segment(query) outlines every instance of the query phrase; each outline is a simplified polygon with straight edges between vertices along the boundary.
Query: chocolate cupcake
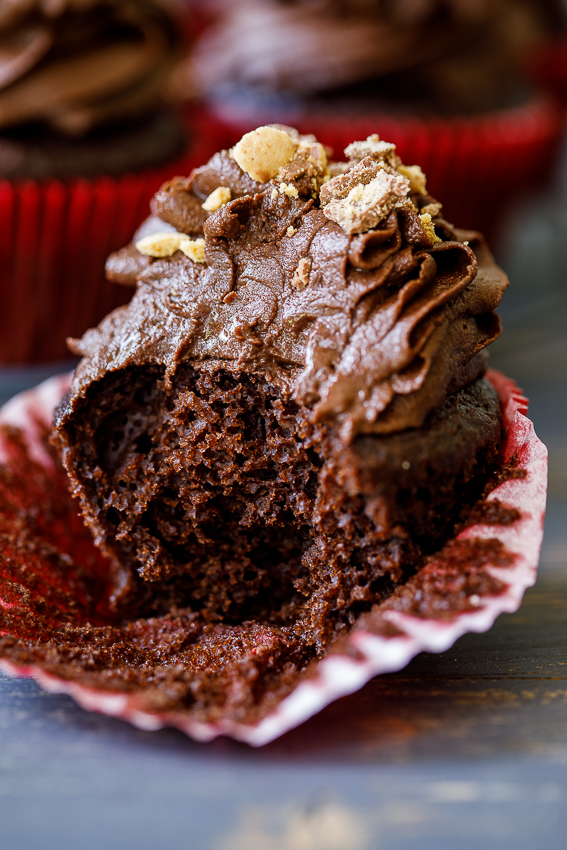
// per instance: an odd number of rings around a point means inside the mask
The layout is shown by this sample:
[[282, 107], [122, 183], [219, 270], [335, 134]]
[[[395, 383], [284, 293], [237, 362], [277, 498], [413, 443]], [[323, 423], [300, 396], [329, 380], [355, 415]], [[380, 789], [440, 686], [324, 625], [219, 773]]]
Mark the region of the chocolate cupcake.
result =
[[[70, 347], [84, 357], [56, 414], [53, 437], [95, 543], [114, 566], [107, 601], [117, 622], [175, 623], [175, 643], [185, 632], [183, 662], [159, 674], [164, 711], [180, 711], [197, 722], [255, 723], [264, 716], [373, 609], [391, 598], [446, 544], [502, 464], [503, 428], [500, 395], [486, 378], [485, 347], [501, 333], [496, 309], [507, 282], [478, 233], [454, 230], [441, 216], [441, 205], [428, 194], [422, 169], [403, 165], [393, 146], [373, 136], [346, 149], [347, 163], [328, 162], [324, 146], [285, 127], [263, 127], [245, 136], [231, 152], [221, 152], [191, 175], [165, 184], [152, 201], [152, 215], [129, 246], [109, 257], [109, 278], [138, 287], [132, 299]], [[119, 660], [104, 673], [107, 688], [155, 688], [155, 674]], [[94, 626], [83, 629], [83, 655], [96, 667], [110, 635]], [[473, 609], [467, 598], [496, 588], [469, 575], [464, 564], [461, 607]], [[467, 548], [468, 559], [506, 561], [497, 543]], [[58, 648], [74, 680], [95, 683], [90, 673], [83, 679], [70, 643]]]
[[0, 364], [17, 364], [65, 358], [65, 336], [82, 332], [124, 299], [121, 292], [104, 281], [103, 268], [107, 252], [120, 245], [141, 219], [148, 200], [172, 169], [192, 167], [186, 155], [188, 142], [184, 119], [167, 103], [168, 80], [182, 53], [182, 39], [168, 3], [157, 0], [68, 0], [58, 3], [20, 1], [1, 5], [0, 16], [0, 225], [6, 238], [0, 238], [1, 292], [5, 307], [0, 328]]
[[178, 116], [166, 109], [163, 96], [176, 60], [181, 56], [181, 42], [175, 25], [160, 0], [69, 0], [53, 4], [38, 2], [8, 3], [0, 13], [0, 34], [7, 49], [2, 64], [0, 94], [0, 176], [10, 179], [27, 178], [36, 180], [118, 174], [161, 164], [178, 156], [186, 146], [185, 130]]
[[[404, 166], [393, 147], [373, 136], [346, 149], [347, 163], [329, 162], [323, 145], [288, 128], [264, 126], [186, 177], [168, 181], [152, 200], [152, 214], [129, 246], [109, 257], [109, 277], [137, 289], [129, 305], [118, 309], [71, 347], [85, 356], [73, 378], [61, 376], [11, 401], [0, 413], [0, 669], [12, 675], [34, 676], [48, 690], [68, 693], [88, 709], [120, 716], [147, 730], [173, 724], [201, 741], [224, 733], [257, 745], [267, 742], [378, 673], [401, 668], [419, 650], [442, 651], [467, 630], [485, 631], [500, 612], [516, 610], [526, 587], [534, 581], [542, 534], [546, 473], [545, 451], [525, 415], [526, 401], [508, 378], [486, 369], [484, 349], [501, 330], [494, 310], [507, 283], [477, 232], [456, 231], [444, 220], [418, 166]], [[68, 488], [81, 504], [84, 527]], [[48, 430], [58, 400], [51, 444]]]

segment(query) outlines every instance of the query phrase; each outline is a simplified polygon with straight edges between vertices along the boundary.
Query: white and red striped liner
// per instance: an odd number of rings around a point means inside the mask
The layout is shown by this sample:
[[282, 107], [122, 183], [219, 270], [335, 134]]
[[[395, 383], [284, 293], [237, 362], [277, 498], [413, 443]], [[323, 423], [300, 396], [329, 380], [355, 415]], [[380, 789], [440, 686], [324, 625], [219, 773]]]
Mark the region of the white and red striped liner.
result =
[[[456, 539], [497, 538], [514, 557], [513, 565], [505, 568], [488, 567], [489, 572], [505, 584], [505, 589], [496, 596], [480, 596], [475, 610], [462, 613], [451, 619], [433, 619], [387, 609], [383, 615], [401, 632], [392, 637], [383, 637], [355, 628], [347, 639], [355, 657], [341, 653], [330, 652], [317, 666], [313, 675], [299, 683], [275, 710], [254, 726], [224, 720], [208, 724], [198, 722], [179, 712], [146, 711], [143, 695], [97, 690], [72, 681], [65, 680], [32, 665], [22, 666], [0, 659], [0, 668], [9, 675], [32, 677], [48, 692], [69, 694], [83, 708], [124, 719], [146, 731], [172, 725], [198, 741], [209, 741], [222, 734], [258, 747], [265, 744], [306, 720], [335, 699], [355, 691], [377, 674], [400, 670], [421, 651], [443, 652], [465, 633], [487, 631], [500, 613], [517, 611], [525, 590], [535, 582], [542, 537], [547, 485], [547, 450], [535, 434], [532, 423], [526, 418], [527, 402], [513, 382], [498, 372], [490, 371], [488, 377], [501, 396], [504, 412], [504, 423], [508, 431], [505, 453], [506, 461], [516, 453], [518, 468], [526, 471], [525, 477], [507, 480], [487, 496], [518, 510], [522, 517], [510, 525], [472, 525], [461, 532]], [[32, 456], [46, 465], [50, 463], [37, 436], [37, 421], [50, 422], [54, 408], [69, 384], [69, 376], [58, 376], [11, 400], [0, 412], [0, 423], [22, 427]]]

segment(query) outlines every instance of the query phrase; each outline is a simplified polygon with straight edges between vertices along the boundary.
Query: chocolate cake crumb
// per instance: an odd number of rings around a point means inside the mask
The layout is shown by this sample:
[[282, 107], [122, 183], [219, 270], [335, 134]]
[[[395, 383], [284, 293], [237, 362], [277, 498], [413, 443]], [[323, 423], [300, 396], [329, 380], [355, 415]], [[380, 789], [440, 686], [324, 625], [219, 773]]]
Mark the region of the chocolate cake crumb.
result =
[[[207, 717], [215, 716], [226, 682], [216, 665], [235, 671], [243, 661], [224, 645], [234, 634], [249, 647], [262, 636], [262, 656], [272, 672], [268, 689], [266, 670], [253, 672], [262, 696], [288, 686], [364, 614], [391, 596], [397, 586], [419, 570], [424, 558], [441, 545], [465, 509], [481, 495], [488, 470], [499, 456], [501, 426], [498, 397], [483, 379], [449, 397], [420, 431], [360, 438], [347, 450], [328, 425], [312, 423], [309, 413], [260, 376], [186, 363], [180, 365], [167, 392], [162, 368], [136, 367], [110, 375], [90, 388], [65, 430], [65, 460], [73, 470], [72, 485], [83, 493], [83, 507], [106, 555], [135, 569], [125, 572], [112, 601], [119, 619], [158, 621], [180, 615], [199, 630], [183, 657], [185, 675], [196, 676], [206, 647], [208, 681], [223, 682], [216, 697], [207, 690]], [[259, 710], [255, 697], [249, 696], [246, 713]], [[410, 469], [402, 469], [402, 458], [411, 458]]]
[[[387, 610], [398, 611], [424, 618], [451, 619], [463, 612], [475, 610], [481, 597], [499, 595], [507, 585], [490, 573], [489, 567], [512, 567], [516, 558], [505, 550], [500, 540], [475, 538], [454, 541], [447, 544], [438, 555], [432, 556], [418, 574], [395, 593], [382, 608], [380, 616]], [[373, 629], [372, 620], [361, 624]]]
[[521, 517], [520, 512], [515, 508], [510, 507], [504, 504], [498, 499], [494, 498], [489, 500], [482, 500], [474, 506], [467, 515], [467, 518], [460, 528], [465, 528], [473, 525], [482, 524], [508, 526], [518, 521]]
[[490, 476], [485, 489], [485, 496], [507, 481], [512, 480], [524, 479], [528, 473], [524, 468], [519, 468], [519, 460], [516, 451], [507, 461], [503, 459], [496, 469], [493, 475]]

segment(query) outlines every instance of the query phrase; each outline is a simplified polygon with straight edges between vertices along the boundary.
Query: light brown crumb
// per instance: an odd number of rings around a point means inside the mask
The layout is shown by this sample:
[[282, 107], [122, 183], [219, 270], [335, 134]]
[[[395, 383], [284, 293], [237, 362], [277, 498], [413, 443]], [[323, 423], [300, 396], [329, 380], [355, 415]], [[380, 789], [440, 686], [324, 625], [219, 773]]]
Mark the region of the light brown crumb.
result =
[[337, 161], [332, 161], [328, 167], [329, 179], [338, 176], [343, 175], [349, 171], [352, 167], [352, 163]]
[[232, 156], [243, 171], [258, 182], [264, 183], [275, 177], [279, 169], [292, 159], [297, 149], [297, 144], [286, 131], [273, 127], [263, 126], [244, 135], [231, 152]]
[[301, 140], [298, 146], [297, 155], [310, 161], [324, 168], [326, 168], [328, 161], [327, 155], [325, 147], [321, 143], [314, 141]]
[[273, 188], [271, 194], [271, 199], [274, 200], [277, 198], [278, 194], [278, 190], [275, 188]]
[[193, 240], [186, 236], [181, 242], [179, 248], [185, 255], [195, 262], [200, 263], [205, 263], [205, 240], [202, 238], [198, 238]]
[[436, 202], [428, 204], [421, 208], [420, 212], [423, 214], [429, 213], [433, 219], [441, 212], [442, 207], [441, 203]]
[[366, 141], [356, 141], [348, 145], [345, 149], [344, 153], [350, 160], [359, 161], [366, 157], [370, 157], [376, 161], [380, 161], [397, 168], [401, 161], [396, 153], [396, 148], [395, 144], [380, 140], [378, 134], [374, 134], [367, 137]]
[[203, 210], [210, 212], [215, 212], [231, 200], [231, 189], [228, 187], [220, 186], [210, 194], [202, 205]]
[[178, 232], [164, 232], [162, 233], [157, 233], [139, 240], [135, 245], [136, 249], [142, 254], [156, 258], [163, 258], [171, 256], [180, 250], [188, 257], [196, 262], [205, 263], [205, 241], [201, 238], [192, 240], [185, 234]]
[[163, 258], [171, 256], [179, 249], [182, 239], [187, 238], [184, 234], [177, 232], [159, 232], [143, 238], [134, 244], [136, 248], [141, 254], [155, 258]]
[[337, 223], [347, 232], [352, 234], [365, 232], [374, 227], [394, 209], [408, 202], [410, 187], [409, 181], [397, 172], [384, 169], [380, 163], [373, 161], [370, 157], [366, 157], [346, 173], [333, 178], [321, 188], [320, 197], [323, 211], [326, 216]]
[[401, 164], [397, 167], [399, 172], [410, 181], [410, 184], [412, 193], [426, 194], [426, 176], [419, 165], [408, 166]]
[[298, 192], [297, 188], [290, 183], [285, 183], [283, 182], [279, 184], [279, 193], [284, 194], [290, 197], [297, 198], [298, 196]]
[[424, 230], [431, 241], [435, 243], [443, 241], [436, 234], [434, 226], [431, 215], [428, 212], [419, 216], [421, 222]]
[[294, 235], [297, 231], [296, 230], [293, 226], [288, 226], [287, 230], [286, 231], [287, 236], [290, 237]]
[[300, 194], [309, 192], [313, 198], [317, 197], [319, 187], [328, 177], [327, 162], [327, 152], [324, 146], [318, 142], [314, 138], [297, 134], [293, 137], [297, 144], [297, 149], [292, 159], [278, 170], [275, 180], [278, 184], [282, 183], [295, 186]]
[[300, 260], [292, 278], [291, 283], [292, 286], [299, 291], [305, 290], [309, 283], [309, 276], [312, 264], [310, 257], [305, 257]]

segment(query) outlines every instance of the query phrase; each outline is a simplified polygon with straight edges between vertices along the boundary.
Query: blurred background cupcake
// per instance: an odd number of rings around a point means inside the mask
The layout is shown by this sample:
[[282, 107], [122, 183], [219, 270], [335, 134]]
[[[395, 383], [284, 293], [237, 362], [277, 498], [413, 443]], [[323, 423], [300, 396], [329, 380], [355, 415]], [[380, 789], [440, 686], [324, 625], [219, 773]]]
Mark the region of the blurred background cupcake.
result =
[[167, 0], [6, 0], [0, 3], [0, 296], [0, 363], [4, 365], [51, 361], [68, 357], [65, 338], [79, 335], [131, 295], [104, 279], [104, 262], [109, 252], [127, 241], [147, 210], [148, 201], [160, 183], [175, 171], [187, 172], [193, 166], [186, 120], [170, 100], [170, 80], [183, 53], [183, 6]]
[[428, 175], [430, 192], [444, 198], [444, 215], [465, 227], [477, 227], [495, 239], [506, 209], [518, 196], [542, 185], [550, 174], [563, 131], [565, 105], [538, 87], [525, 71], [529, 56], [565, 29], [565, 11], [561, 0], [255, 0], [214, 0], [205, 4], [194, 0], [194, 6], [215, 12], [197, 40], [186, 73], [201, 103], [201, 134], [210, 138], [212, 147], [230, 146], [246, 131], [262, 123], [283, 122], [312, 132], [333, 148], [338, 159], [347, 143], [375, 132], [396, 144], [404, 161], [419, 163]]

